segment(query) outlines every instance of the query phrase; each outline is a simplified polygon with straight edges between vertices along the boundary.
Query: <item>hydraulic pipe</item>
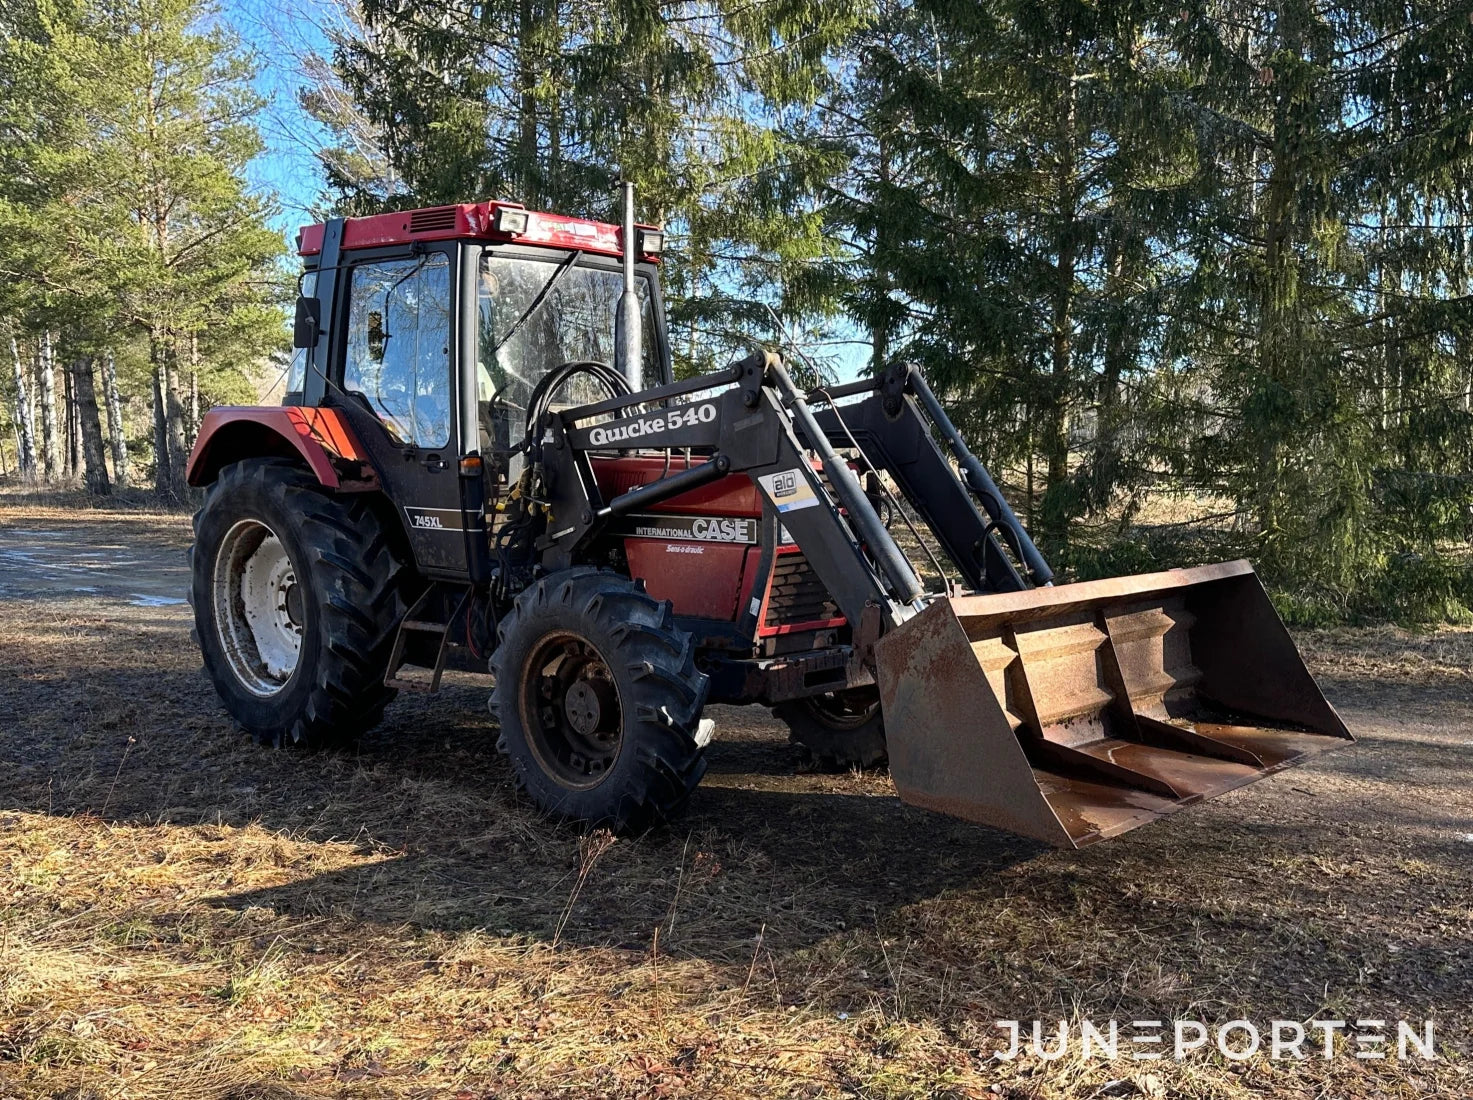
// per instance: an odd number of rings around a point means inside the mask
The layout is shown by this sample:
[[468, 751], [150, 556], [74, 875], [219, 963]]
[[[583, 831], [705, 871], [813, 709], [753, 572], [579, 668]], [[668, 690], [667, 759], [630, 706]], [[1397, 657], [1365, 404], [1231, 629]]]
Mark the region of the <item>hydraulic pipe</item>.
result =
[[705, 462], [659, 480], [636, 487], [614, 498], [596, 513], [599, 518], [625, 515], [709, 483], [725, 475], [730, 469], [730, 461], [726, 456], [718, 454]]
[[991, 520], [1012, 536], [1013, 543], [1036, 585], [1043, 586], [1052, 583], [1054, 573], [1009, 505], [983, 464], [970, 452], [919, 370], [909, 367], [907, 380], [912, 391], [920, 400], [934, 424], [943, 436], [957, 461], [970, 488], [981, 501]]

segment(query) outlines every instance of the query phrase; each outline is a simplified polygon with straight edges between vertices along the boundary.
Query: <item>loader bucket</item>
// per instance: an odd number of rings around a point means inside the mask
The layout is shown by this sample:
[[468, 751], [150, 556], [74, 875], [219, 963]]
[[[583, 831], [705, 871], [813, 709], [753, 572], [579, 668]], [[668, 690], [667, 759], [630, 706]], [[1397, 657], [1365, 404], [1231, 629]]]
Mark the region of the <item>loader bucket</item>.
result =
[[941, 599], [879, 640], [877, 669], [893, 779], [903, 801], [1065, 847], [1083, 847], [1238, 787], [1353, 740], [1317, 687], [1249, 563], [1237, 562], [994, 595]]

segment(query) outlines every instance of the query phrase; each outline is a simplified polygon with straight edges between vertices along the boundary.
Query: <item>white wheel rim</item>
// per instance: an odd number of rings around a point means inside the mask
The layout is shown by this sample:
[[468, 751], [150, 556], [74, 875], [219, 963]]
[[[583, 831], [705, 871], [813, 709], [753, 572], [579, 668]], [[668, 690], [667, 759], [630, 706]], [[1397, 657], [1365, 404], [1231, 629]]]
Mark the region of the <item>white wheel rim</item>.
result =
[[230, 669], [242, 686], [259, 697], [269, 697], [280, 692], [291, 678], [299, 660], [304, 622], [304, 592], [297, 584], [294, 567], [283, 543], [263, 522], [245, 518], [232, 525], [221, 543], [214, 567], [213, 599], [216, 627]]

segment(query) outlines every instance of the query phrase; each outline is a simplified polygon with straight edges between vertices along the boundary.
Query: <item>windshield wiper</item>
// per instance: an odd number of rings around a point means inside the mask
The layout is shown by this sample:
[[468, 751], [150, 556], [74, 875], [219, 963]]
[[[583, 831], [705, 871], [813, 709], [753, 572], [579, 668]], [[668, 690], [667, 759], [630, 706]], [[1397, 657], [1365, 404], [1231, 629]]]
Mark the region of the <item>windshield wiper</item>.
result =
[[581, 254], [577, 251], [572, 251], [560, 264], [544, 284], [528, 307], [494, 346], [486, 360], [493, 363], [498, 353], [538, 311], [561, 280], [575, 264]]

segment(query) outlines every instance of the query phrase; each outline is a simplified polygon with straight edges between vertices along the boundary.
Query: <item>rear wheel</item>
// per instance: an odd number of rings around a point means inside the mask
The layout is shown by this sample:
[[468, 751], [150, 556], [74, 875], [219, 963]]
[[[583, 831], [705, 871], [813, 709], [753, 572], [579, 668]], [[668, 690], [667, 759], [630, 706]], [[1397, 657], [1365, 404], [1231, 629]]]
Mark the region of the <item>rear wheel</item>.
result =
[[788, 726], [791, 740], [814, 765], [831, 770], [876, 767], [888, 759], [878, 689], [871, 687], [861, 687], [788, 701], [773, 707], [773, 715]]
[[191, 550], [191, 600], [206, 670], [231, 716], [265, 744], [317, 747], [345, 742], [375, 726], [395, 693], [382, 684], [394, 635], [403, 607], [401, 588], [405, 574], [387, 542], [381, 525], [364, 498], [328, 495], [309, 472], [282, 460], [259, 458], [224, 468], [194, 519], [195, 542]]
[[539, 808], [551, 814], [625, 831], [642, 829], [679, 814], [704, 772], [706, 764], [697, 738], [708, 681], [694, 666], [694, 646], [688, 635], [673, 626], [670, 604], [653, 600], [626, 577], [592, 569], [576, 569], [544, 579], [521, 594], [499, 630], [499, 643], [489, 663], [496, 682], [489, 705], [500, 726], [499, 749], [510, 757], [519, 784]]

